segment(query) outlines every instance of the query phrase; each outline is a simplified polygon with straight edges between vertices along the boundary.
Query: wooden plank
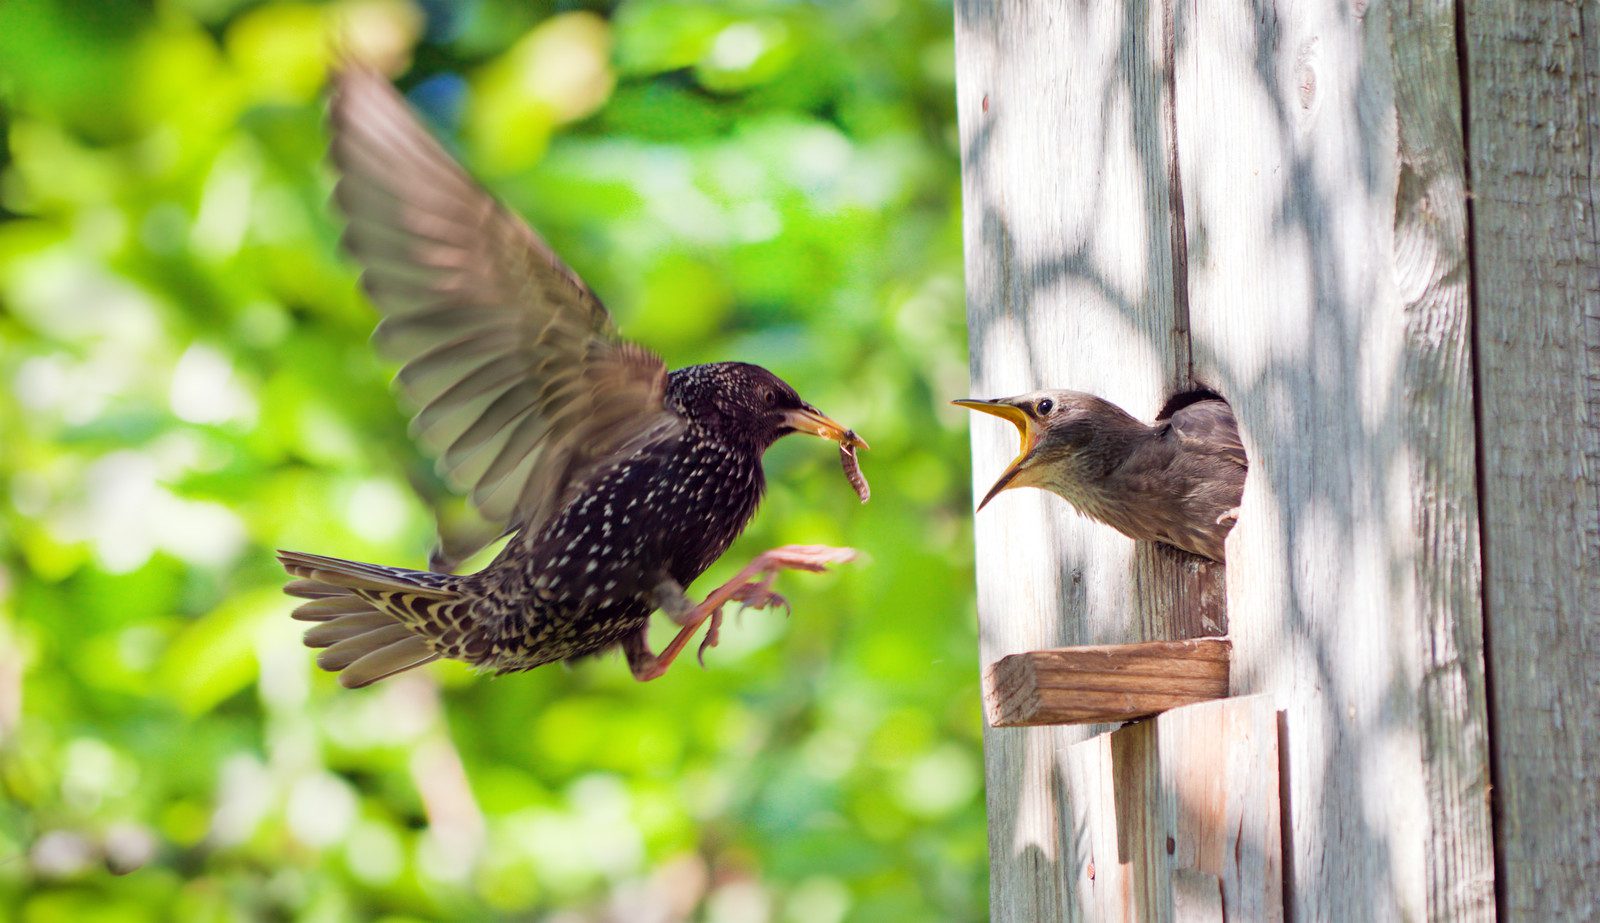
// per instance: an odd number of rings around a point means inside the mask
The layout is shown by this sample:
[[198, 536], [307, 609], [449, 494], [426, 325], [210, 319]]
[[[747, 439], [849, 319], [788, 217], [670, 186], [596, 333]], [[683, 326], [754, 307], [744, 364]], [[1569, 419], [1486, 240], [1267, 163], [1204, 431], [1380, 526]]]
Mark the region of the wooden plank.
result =
[[[1255, 694], [1169, 710], [1155, 719], [1160, 816], [1165, 829], [1165, 853], [1171, 868], [1175, 919], [1208, 914], [1204, 881], [1215, 882], [1221, 911], [1211, 919], [1270, 921], [1283, 919], [1283, 880], [1277, 715], [1270, 696]], [[1198, 883], [1182, 872], [1204, 875]]]
[[1188, 258], [1189, 307], [1195, 374], [1231, 400], [1252, 462], [1241, 517], [1229, 547], [1228, 603], [1235, 692], [1268, 692], [1284, 713], [1287, 913], [1297, 919], [1485, 919], [1493, 915], [1475, 506], [1459, 119], [1451, 4], [1389, 5], [1314, 0], [1297, 4], [1185, 3], [1177, 16], [1176, 121]]
[[1600, 423], [1600, 25], [1600, 3], [1593, 1], [1489, 0], [1465, 6], [1477, 333], [1481, 411], [1484, 541], [1493, 702], [1501, 911], [1507, 920], [1600, 919], [1600, 676]]
[[1277, 714], [1269, 696], [1247, 696], [1181, 707], [1069, 746], [1065, 757], [1071, 800], [1073, 908], [1086, 921], [1236, 920], [1273, 921], [1284, 920]]
[[1007, 727], [1114, 722], [1131, 720], [1183, 705], [1228, 695], [1228, 643], [1224, 638], [1064, 648], [1009, 655], [991, 666], [984, 677], [986, 716], [991, 727]]
[[1419, 689], [1429, 823], [1426, 863], [1428, 917], [1442, 922], [1496, 919], [1487, 688], [1484, 663], [1483, 578], [1477, 487], [1477, 426], [1473, 400], [1472, 316], [1465, 157], [1454, 3], [1434, 2], [1396, 9], [1392, 20], [1399, 171], [1394, 220], [1395, 281], [1405, 318], [1406, 351], [1404, 415], [1410, 471], [1410, 518], [1415, 530], [1413, 602], [1416, 608], [1422, 679]]
[[1147, 819], [1158, 815], [1155, 763], [1155, 726], [1146, 720], [1071, 745], [1066, 752], [1067, 781], [1073, 796], [1070, 804], [1073, 841], [1073, 909], [1080, 919], [1102, 923], [1162, 921], [1170, 917], [1166, 863]]
[[[1191, 386], [1187, 325], [1178, 297], [1183, 234], [1176, 220], [1170, 72], [1165, 69], [1170, 20], [1159, 2], [1062, 5], [1028, 0], [956, 0], [955, 21], [973, 395], [993, 397], [1049, 386], [1092, 390], [1149, 420], [1172, 393]], [[983, 666], [1009, 654], [1060, 646], [1188, 637], [1224, 631], [1219, 574], [1151, 546], [1141, 546], [1078, 516], [1062, 501], [1039, 491], [1003, 493], [976, 521], [978, 604]], [[1077, 849], [1067, 818], [1070, 794], [1061, 754], [1090, 731], [1074, 728], [985, 731], [991, 863], [991, 916], [997, 923], [1067, 919], [1076, 913], [1065, 877]], [[975, 489], [981, 494], [1016, 451], [1016, 433], [1002, 422], [979, 419], [973, 425]]]
[[1172, 876], [1173, 906], [1173, 923], [1226, 923], [1223, 908], [1221, 882], [1216, 876], [1191, 869], [1176, 869]]

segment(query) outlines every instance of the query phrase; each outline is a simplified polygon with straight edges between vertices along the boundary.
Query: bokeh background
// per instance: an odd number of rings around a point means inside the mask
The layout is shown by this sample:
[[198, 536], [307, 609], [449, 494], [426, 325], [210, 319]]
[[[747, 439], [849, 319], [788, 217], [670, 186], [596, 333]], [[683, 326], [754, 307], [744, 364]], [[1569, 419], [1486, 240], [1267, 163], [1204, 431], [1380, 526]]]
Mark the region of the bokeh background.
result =
[[[966, 389], [950, 7], [940, 0], [699, 0], [254, 3], [235, 0], [6, 0], [0, 17], [0, 918], [26, 921], [480, 919], [575, 921], [931, 921], [983, 919], [987, 882], [965, 418], [943, 402]], [[495, 680], [448, 663], [361, 692], [342, 691], [301, 646], [270, 550], [285, 547], [418, 566], [448, 495], [412, 442], [367, 338], [375, 320], [337, 246], [319, 94], [334, 46], [382, 63], [480, 177], [534, 223], [610, 305], [624, 331], [679, 365], [734, 357], [769, 365], [818, 406], [870, 438], [871, 505], [857, 504], [829, 443], [794, 437], [767, 454], [771, 494], [751, 530], [697, 588], [713, 586], [759, 549], [786, 542], [854, 544], [869, 558], [827, 575], [783, 575], [795, 612], [732, 618], [702, 671], [688, 658], [657, 683], [634, 684], [619, 655]]]

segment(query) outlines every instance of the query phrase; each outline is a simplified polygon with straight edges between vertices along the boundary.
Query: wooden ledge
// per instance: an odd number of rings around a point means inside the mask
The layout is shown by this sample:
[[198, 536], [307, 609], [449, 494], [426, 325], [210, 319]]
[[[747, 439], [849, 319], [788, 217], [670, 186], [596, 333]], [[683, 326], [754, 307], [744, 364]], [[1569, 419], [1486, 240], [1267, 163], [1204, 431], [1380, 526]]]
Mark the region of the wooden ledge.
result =
[[1184, 705], [1228, 697], [1231, 644], [1225, 637], [1189, 640], [1051, 649], [1009, 655], [990, 665], [984, 677], [986, 717], [991, 726], [1002, 727], [1123, 722], [1144, 717]]

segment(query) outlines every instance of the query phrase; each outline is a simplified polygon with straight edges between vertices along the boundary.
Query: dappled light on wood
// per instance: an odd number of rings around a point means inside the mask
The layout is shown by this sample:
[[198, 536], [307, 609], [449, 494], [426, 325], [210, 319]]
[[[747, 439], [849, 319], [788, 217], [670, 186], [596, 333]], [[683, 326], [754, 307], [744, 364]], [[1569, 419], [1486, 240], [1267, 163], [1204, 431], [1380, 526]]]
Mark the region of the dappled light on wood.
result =
[[[1282, 716], [1280, 809], [1283, 820], [1282, 901], [1267, 917], [1493, 920], [1496, 904], [1478, 491], [1474, 415], [1472, 267], [1467, 241], [1461, 46], [1452, 7], [1347, 5], [1101, 4], [1072, 10], [1027, 0], [1010, 4], [956, 3], [972, 392], [985, 398], [1059, 387], [1096, 395], [1147, 421], [1175, 395], [1207, 391], [1227, 397], [1251, 468], [1226, 550], [1226, 633], [1233, 650], [1229, 693], [1265, 695]], [[1004, 490], [975, 522], [983, 663], [1066, 646], [1115, 645], [1193, 636], [1195, 602], [1209, 593], [1142, 543], [1118, 535], [1037, 491]], [[1001, 923], [1093, 916], [1108, 892], [1078, 877], [1065, 889], [1036, 863], [993, 851], [990, 913]], [[1111, 746], [1090, 727], [991, 728], [986, 737], [991, 820], [1006, 830], [1022, 781], [1009, 773], [1021, 753]], [[1127, 827], [1080, 826], [1079, 806], [1098, 797], [1073, 775], [1050, 777], [1057, 817], [1027, 816], [1030, 830], [1059, 829], [1062, 855], [1083, 841], [1123, 840]], [[1015, 435], [973, 426], [977, 497], [1012, 457]], [[1135, 920], [1152, 905], [1136, 892], [1115, 909]], [[1551, 393], [1579, 394], [1564, 377]]]

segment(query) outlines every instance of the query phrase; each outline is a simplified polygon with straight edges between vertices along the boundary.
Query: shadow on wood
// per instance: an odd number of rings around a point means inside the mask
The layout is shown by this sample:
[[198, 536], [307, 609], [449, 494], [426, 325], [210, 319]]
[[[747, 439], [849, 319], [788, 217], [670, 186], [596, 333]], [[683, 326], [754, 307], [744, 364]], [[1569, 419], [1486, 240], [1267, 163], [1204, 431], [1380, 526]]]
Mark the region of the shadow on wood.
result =
[[1283, 864], [1276, 711], [1269, 695], [1231, 698], [1179, 708], [1072, 745], [1065, 754], [1074, 828], [1086, 831], [1072, 876], [1075, 905], [1086, 920], [1164, 923], [1221, 923], [1226, 920], [1283, 921]]

